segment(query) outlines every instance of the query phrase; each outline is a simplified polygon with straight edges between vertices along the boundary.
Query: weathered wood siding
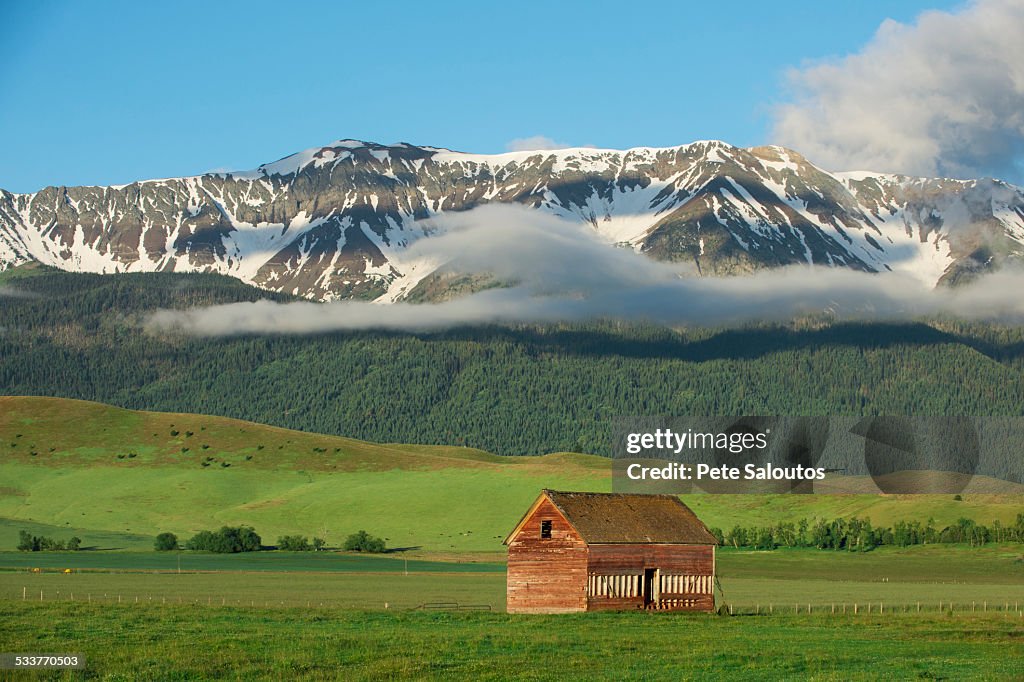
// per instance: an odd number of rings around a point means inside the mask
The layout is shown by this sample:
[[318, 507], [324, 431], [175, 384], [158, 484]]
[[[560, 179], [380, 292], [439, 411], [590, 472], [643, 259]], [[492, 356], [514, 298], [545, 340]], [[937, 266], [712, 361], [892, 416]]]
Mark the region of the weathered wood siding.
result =
[[[507, 577], [507, 610], [511, 613], [559, 613], [585, 610], [587, 606], [587, 584], [588, 550], [587, 545], [549, 500], [544, 499], [526, 520], [518, 532], [509, 542]], [[541, 538], [541, 521], [551, 521], [551, 538]]]
[[[631, 544], [627, 545], [589, 545], [587, 610], [626, 609], [684, 610], [691, 611], [714, 611], [713, 583], [714, 569], [714, 546], [708, 545]], [[643, 585], [645, 572], [648, 568], [656, 570], [653, 594], [645, 601]], [[607, 589], [609, 575], [614, 589]], [[639, 590], [634, 587], [638, 580], [640, 585]]]

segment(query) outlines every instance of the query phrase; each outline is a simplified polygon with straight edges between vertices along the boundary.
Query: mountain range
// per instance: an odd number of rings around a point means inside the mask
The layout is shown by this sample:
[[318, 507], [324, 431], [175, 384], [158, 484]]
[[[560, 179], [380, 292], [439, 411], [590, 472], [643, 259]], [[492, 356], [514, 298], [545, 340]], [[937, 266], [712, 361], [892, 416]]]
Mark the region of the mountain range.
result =
[[163, 271], [221, 273], [265, 289], [320, 300], [435, 300], [480, 284], [445, 269], [445, 264], [410, 254], [409, 245], [438, 233], [438, 217], [488, 204], [515, 204], [588, 226], [611, 248], [629, 248], [661, 261], [685, 263], [702, 275], [730, 275], [795, 264], [819, 264], [870, 272], [901, 271], [931, 285], [956, 285], [1024, 254], [1024, 190], [997, 180], [930, 179], [871, 172], [825, 172], [793, 150], [775, 146], [740, 148], [718, 141], [700, 141], [677, 147], [616, 150], [584, 148], [475, 155], [433, 147], [340, 140], [243, 172], [221, 172], [111, 186], [49, 187], [28, 195], [0, 191], [0, 270], [33, 260], [68, 271], [103, 273]]

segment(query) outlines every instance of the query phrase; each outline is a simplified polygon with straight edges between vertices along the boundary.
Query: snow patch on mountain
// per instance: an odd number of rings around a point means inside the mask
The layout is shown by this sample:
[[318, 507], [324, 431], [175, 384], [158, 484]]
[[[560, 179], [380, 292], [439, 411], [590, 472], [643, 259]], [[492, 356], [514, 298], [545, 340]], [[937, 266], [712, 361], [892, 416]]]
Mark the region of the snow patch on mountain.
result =
[[246, 171], [154, 180], [109, 187], [47, 188], [33, 194], [0, 193], [0, 269], [32, 259], [64, 269], [104, 273], [164, 270], [218, 272], [270, 289], [322, 300], [360, 298], [392, 303], [406, 298], [445, 263], [418, 253], [415, 244], [444, 232], [441, 218], [488, 204], [518, 205], [586, 227], [610, 248], [627, 248], [670, 262], [693, 264], [703, 274], [727, 274], [804, 263], [908, 274], [931, 287], [958, 268], [981, 269], [1024, 254], [1024, 196], [1019, 188], [996, 181], [951, 181], [865, 172], [827, 173], [791, 150], [776, 146], [742, 149], [712, 139], [675, 147], [619, 150], [585, 148], [513, 152], [491, 155], [467, 154], [436, 147], [337, 140]]

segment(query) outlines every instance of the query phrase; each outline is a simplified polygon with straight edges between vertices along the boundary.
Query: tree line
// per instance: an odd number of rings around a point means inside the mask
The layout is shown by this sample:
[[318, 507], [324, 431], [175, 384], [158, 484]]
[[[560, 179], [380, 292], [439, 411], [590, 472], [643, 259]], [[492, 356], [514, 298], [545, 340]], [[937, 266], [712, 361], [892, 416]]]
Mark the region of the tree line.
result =
[[17, 548], [20, 551], [30, 552], [47, 551], [77, 551], [81, 549], [81, 538], [74, 536], [65, 541], [61, 540], [57, 540], [47, 536], [36, 536], [25, 530], [20, 530]]
[[[159, 551], [174, 551], [178, 550], [203, 551], [217, 553], [232, 553], [251, 552], [276, 549], [282, 551], [322, 551], [327, 544], [323, 538], [315, 537], [310, 540], [307, 536], [297, 534], [280, 536], [275, 547], [264, 546], [260, 535], [250, 526], [224, 526], [218, 530], [201, 530], [181, 545], [176, 534], [169, 532], [163, 532], [157, 535], [154, 542], [154, 550]], [[342, 547], [345, 551], [355, 551], [373, 553], [382, 553], [386, 551], [386, 544], [383, 539], [371, 535], [363, 530], [348, 536]]]
[[879, 546], [905, 546], [933, 544], [967, 544], [973, 547], [979, 547], [989, 543], [1024, 543], [1024, 513], [1019, 513], [1013, 524], [1004, 525], [998, 519], [987, 525], [981, 524], [963, 517], [950, 525], [939, 528], [933, 518], [926, 521], [900, 521], [891, 526], [875, 526], [867, 519], [858, 518], [823, 520], [802, 519], [795, 523], [779, 523], [772, 526], [735, 526], [728, 532], [716, 527], [709, 529], [722, 546], [768, 550], [782, 547], [803, 547], [823, 549], [855, 551], [869, 551]]

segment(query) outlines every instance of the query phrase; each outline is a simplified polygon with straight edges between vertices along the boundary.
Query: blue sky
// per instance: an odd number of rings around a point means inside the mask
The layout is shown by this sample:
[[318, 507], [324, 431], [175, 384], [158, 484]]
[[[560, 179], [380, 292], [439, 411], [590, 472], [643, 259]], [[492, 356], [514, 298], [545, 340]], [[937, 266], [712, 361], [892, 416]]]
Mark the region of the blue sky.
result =
[[0, 32], [0, 127], [4, 139], [0, 165], [0, 187], [21, 193], [50, 185], [105, 184], [223, 169], [245, 169], [336, 138], [424, 144], [482, 153], [503, 152], [512, 140], [540, 135], [565, 144], [608, 147], [665, 146], [713, 137], [744, 146], [770, 142], [772, 108], [786, 99], [786, 70], [860, 51], [886, 18], [911, 23], [922, 10], [959, 8], [961, 3], [929, 1], [837, 3], [801, 0], [783, 3], [581, 2], [482, 3], [478, 2], [305, 3], [295, 11], [281, 2], [207, 3], [26, 2], [6, 6]]

